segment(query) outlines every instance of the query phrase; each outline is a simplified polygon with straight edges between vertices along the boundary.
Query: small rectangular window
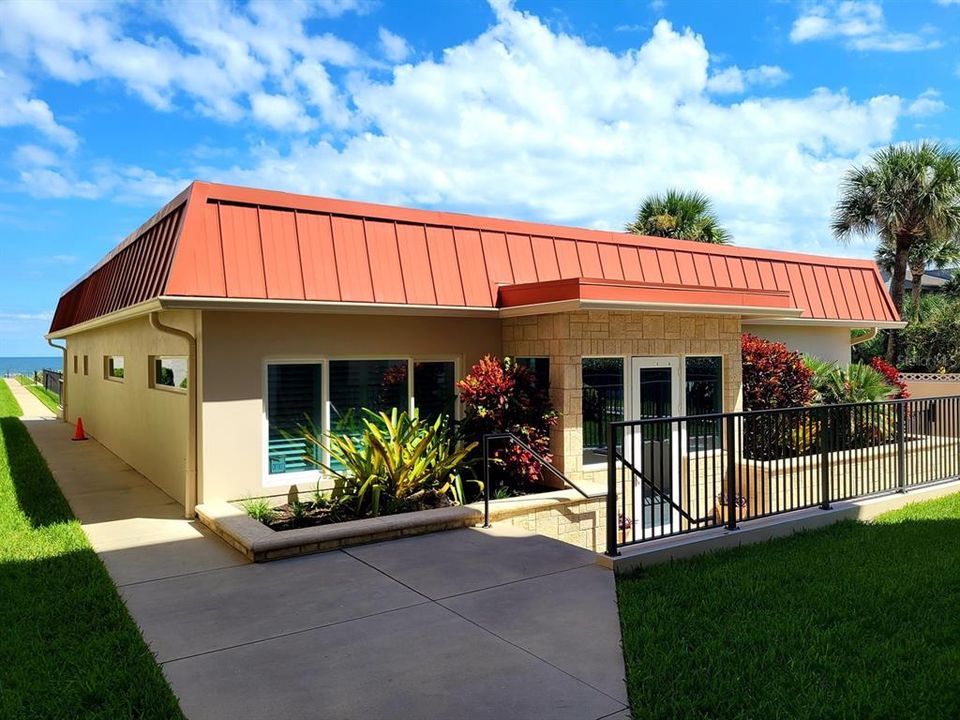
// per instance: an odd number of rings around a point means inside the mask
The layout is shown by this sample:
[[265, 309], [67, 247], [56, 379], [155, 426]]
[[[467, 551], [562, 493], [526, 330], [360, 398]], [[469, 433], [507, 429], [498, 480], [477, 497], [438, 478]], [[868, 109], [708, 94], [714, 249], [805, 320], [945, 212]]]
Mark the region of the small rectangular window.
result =
[[78, 374], [78, 357], [77, 355], [73, 355], [73, 372], [74, 374]]
[[123, 382], [124, 377], [124, 356], [105, 356], [104, 371], [106, 379]]
[[432, 421], [441, 415], [454, 416], [456, 407], [455, 372], [455, 363], [451, 361], [414, 361], [414, 403], [422, 419]]
[[157, 388], [185, 391], [188, 386], [187, 370], [188, 366], [187, 358], [181, 357], [153, 357], [153, 386]]
[[536, 379], [536, 383], [539, 388], [548, 391], [550, 386], [549, 380], [550, 368], [550, 360], [546, 357], [515, 357], [517, 364], [525, 366], [532, 371]]
[[87, 376], [89, 373], [89, 359], [87, 355], [83, 355], [83, 375]]
[[605, 462], [607, 453], [606, 448], [609, 423], [624, 420], [624, 358], [582, 358], [582, 412], [583, 464], [587, 466]]
[[[722, 413], [723, 401], [722, 357], [717, 356], [710, 357], [686, 357], [685, 362], [685, 414], [689, 416]], [[687, 422], [688, 450], [718, 450], [722, 444], [722, 423], [719, 418]]]
[[322, 364], [270, 364], [267, 373], [268, 467], [269, 475], [280, 475], [319, 469], [306, 458], [320, 459], [320, 451], [315, 445], [309, 444], [302, 438], [301, 427], [315, 429], [318, 434], [322, 427]]

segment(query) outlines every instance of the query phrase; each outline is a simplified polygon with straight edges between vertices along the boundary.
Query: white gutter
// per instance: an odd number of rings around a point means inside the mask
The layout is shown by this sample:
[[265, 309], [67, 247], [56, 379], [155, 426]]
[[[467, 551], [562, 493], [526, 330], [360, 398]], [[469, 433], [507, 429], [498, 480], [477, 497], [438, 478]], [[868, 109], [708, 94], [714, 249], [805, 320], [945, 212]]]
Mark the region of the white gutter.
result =
[[195, 515], [195, 509], [197, 502], [197, 472], [198, 444], [197, 440], [198, 408], [197, 342], [195, 337], [186, 331], [163, 324], [159, 318], [159, 312], [154, 311], [149, 314], [150, 325], [157, 331], [184, 339], [188, 344], [188, 378], [187, 389], [188, 399], [188, 420], [184, 502], [184, 516], [191, 520]]
[[879, 330], [878, 326], [877, 327], [869, 328], [866, 334], [855, 338], [851, 338], [850, 343], [851, 347], [867, 342], [873, 339], [877, 336]]
[[67, 393], [66, 391], [68, 374], [67, 369], [68, 359], [66, 346], [56, 345], [49, 337], [47, 340], [49, 346], [62, 351], [63, 358], [62, 361], [62, 380], [60, 398], [60, 402], [62, 410], [62, 421], [67, 422]]
[[795, 325], [829, 327], [844, 327], [852, 329], [860, 329], [870, 327], [881, 329], [903, 329], [907, 323], [902, 321], [855, 320], [841, 319], [787, 318], [762, 319], [744, 318], [743, 325], [757, 324], [766, 325]]

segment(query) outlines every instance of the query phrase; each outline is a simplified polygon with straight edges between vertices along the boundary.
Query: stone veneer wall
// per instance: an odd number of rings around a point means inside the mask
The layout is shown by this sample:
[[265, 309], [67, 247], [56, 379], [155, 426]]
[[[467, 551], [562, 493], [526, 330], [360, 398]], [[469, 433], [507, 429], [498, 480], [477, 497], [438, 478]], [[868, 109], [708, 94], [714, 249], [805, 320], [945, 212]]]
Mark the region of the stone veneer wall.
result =
[[724, 387], [724, 411], [740, 410], [742, 397], [740, 336], [741, 328], [739, 316], [589, 310], [503, 319], [503, 354], [511, 356], [550, 357], [550, 389], [552, 401], [561, 414], [560, 421], [552, 434], [551, 443], [555, 465], [575, 482], [583, 479], [605, 483], [605, 470], [583, 472], [582, 459], [582, 406], [581, 357], [586, 356], [621, 357], [650, 356], [720, 355], [723, 359]]

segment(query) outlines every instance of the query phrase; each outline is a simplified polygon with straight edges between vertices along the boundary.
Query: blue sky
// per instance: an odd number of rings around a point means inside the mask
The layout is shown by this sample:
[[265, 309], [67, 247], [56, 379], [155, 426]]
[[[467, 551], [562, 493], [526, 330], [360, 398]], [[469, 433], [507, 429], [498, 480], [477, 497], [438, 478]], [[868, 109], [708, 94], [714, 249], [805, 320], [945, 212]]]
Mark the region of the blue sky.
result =
[[841, 173], [883, 144], [929, 138], [957, 144], [960, 109], [960, 0], [896, 2], [705, 2], [448, 0], [444, 2], [342, 0], [236, 3], [219, 0], [138, 4], [78, 0], [70, 3], [6, 0], [0, 8], [0, 313], [0, 356], [50, 354], [42, 337], [59, 294], [125, 236], [194, 178], [356, 199], [619, 229], [645, 194], [674, 186], [699, 189], [713, 197], [720, 216], [740, 244], [834, 254], [870, 256], [870, 242], [841, 247], [830, 238], [828, 222]]

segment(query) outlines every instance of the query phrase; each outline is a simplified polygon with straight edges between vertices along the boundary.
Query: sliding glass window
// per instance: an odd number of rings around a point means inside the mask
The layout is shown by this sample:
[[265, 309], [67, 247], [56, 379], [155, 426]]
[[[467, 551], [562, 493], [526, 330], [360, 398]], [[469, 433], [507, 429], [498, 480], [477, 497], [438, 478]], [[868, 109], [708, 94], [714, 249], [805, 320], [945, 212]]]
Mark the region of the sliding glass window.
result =
[[[718, 356], [708, 357], [686, 357], [685, 362], [685, 387], [686, 415], [690, 416], [714, 414], [722, 412], [723, 389], [722, 374], [722, 358]], [[692, 451], [718, 449], [722, 446], [722, 424], [720, 419], [706, 419], [701, 421], [692, 420], [687, 423], [688, 448]]]
[[308, 456], [320, 461], [319, 449], [302, 438], [301, 427], [319, 429], [323, 427], [322, 364], [312, 364], [272, 364], [268, 366], [267, 375], [268, 463], [268, 474], [276, 475], [317, 470], [316, 466], [307, 460]]
[[582, 358], [582, 404], [583, 466], [606, 463], [606, 449], [608, 428], [610, 423], [624, 420], [624, 358]]
[[413, 366], [414, 381], [413, 386], [414, 405], [418, 409], [421, 419], [432, 421], [444, 414], [454, 417], [456, 405], [456, 367], [453, 361], [414, 361]]

